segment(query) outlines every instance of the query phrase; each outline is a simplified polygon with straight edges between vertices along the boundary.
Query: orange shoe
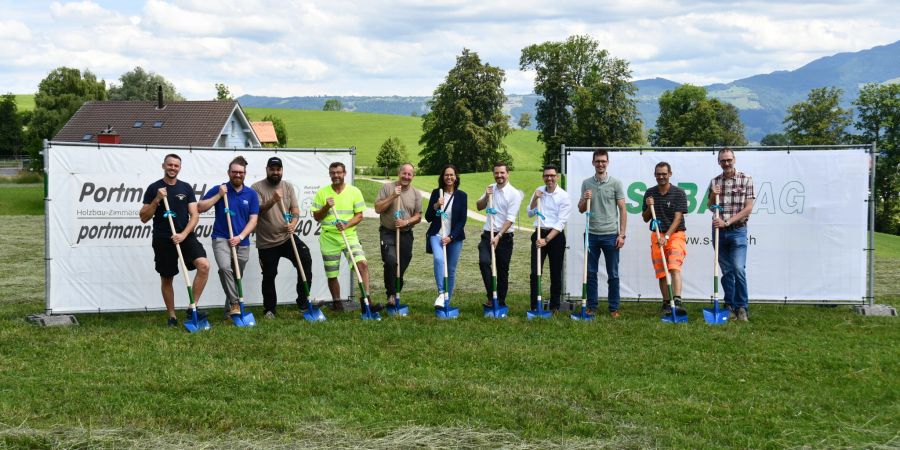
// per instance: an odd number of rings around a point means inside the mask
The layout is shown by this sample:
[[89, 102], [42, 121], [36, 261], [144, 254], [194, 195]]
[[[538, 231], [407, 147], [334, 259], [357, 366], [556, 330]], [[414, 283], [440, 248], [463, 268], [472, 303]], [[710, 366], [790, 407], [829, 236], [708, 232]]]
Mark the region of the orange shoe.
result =
[[620, 313], [617, 311], [611, 311], [610, 313], [610, 317], [614, 319], [620, 317]]

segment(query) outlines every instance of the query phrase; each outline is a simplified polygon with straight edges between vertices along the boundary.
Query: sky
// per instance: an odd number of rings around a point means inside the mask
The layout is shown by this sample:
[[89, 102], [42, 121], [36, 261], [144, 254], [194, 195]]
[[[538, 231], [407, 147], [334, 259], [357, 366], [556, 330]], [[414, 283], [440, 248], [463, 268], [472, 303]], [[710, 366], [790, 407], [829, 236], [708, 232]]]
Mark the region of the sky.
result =
[[246, 94], [283, 97], [322, 95], [431, 95], [465, 47], [479, 54], [481, 60], [506, 71], [505, 91], [509, 94], [532, 93], [534, 72], [519, 70], [519, 56], [524, 47], [549, 41], [563, 41], [572, 34], [588, 34], [614, 57], [628, 60], [634, 80], [658, 77], [700, 85], [730, 81], [762, 73], [795, 69], [818, 58], [841, 52], [853, 52], [900, 40], [900, 9], [893, 0], [804, 2], [787, 0], [757, 1], [632, 0], [628, 1], [576, 0], [537, 1], [531, 0], [380, 0], [358, 1], [330, 0], [279, 1], [257, 0], [36, 1], [0, 0], [0, 92], [34, 93], [40, 80], [59, 65], [88, 70], [115, 85], [122, 74], [138, 66], [166, 77], [188, 100], [214, 99], [216, 83], [225, 83], [235, 97]]

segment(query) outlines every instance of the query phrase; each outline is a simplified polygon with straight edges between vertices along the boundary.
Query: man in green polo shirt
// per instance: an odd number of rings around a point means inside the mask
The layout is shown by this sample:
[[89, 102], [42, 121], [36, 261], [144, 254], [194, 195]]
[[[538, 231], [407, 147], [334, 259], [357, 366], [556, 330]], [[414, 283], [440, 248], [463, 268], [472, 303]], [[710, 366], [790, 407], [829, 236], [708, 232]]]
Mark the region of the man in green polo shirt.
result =
[[[335, 305], [339, 305], [340, 285], [337, 278], [339, 274], [341, 253], [350, 260], [341, 231], [344, 232], [354, 257], [354, 261], [362, 277], [366, 292], [369, 292], [369, 276], [365, 254], [357, 236], [356, 226], [362, 221], [365, 202], [361, 191], [354, 186], [345, 184], [346, 169], [343, 163], [335, 162], [329, 165], [329, 173], [332, 183], [319, 189], [314, 197], [311, 207], [314, 219], [321, 223], [321, 231], [319, 240], [328, 286]], [[370, 305], [370, 310], [374, 313], [384, 308], [381, 304]]]
[[619, 307], [620, 297], [618, 267], [620, 249], [624, 246], [627, 220], [624, 189], [621, 181], [608, 174], [609, 156], [607, 150], [598, 150], [593, 153], [592, 162], [595, 168], [595, 174], [583, 181], [581, 189], [582, 195], [578, 205], [579, 212], [585, 212], [589, 201], [591, 207], [588, 231], [587, 304], [588, 312], [593, 313], [598, 305], [598, 281], [599, 257], [604, 255], [608, 286], [608, 307], [611, 318], [619, 317]]

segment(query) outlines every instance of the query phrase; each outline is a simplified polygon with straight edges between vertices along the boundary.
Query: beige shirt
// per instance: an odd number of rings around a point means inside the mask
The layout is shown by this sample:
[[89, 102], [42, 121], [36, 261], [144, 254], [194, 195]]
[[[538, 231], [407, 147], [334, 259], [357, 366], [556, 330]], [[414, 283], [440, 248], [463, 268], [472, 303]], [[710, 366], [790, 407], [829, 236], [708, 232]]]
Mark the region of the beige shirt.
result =
[[[275, 247], [287, 241], [291, 235], [284, 230], [286, 222], [280, 204], [277, 203], [264, 213], [260, 212], [256, 229], [256, 240], [257, 248], [264, 249]], [[263, 179], [253, 184], [252, 189], [257, 192], [261, 206], [272, 199], [276, 186], [272, 186], [267, 180]], [[294, 187], [290, 182], [283, 180], [279, 183], [283, 188], [283, 200], [288, 213], [293, 208], [298, 207], [297, 199]]]
[[[418, 190], [411, 186], [407, 189], [401, 191], [400, 198], [402, 211], [401, 218], [408, 219], [414, 215], [421, 213], [422, 201], [422, 197]], [[390, 230], [396, 230], [395, 224], [397, 207], [397, 202], [395, 199], [380, 217], [380, 222], [381, 226]], [[375, 200], [377, 202], [391, 196], [396, 186], [395, 182], [384, 183]], [[400, 230], [404, 231], [412, 229], [413, 225]]]

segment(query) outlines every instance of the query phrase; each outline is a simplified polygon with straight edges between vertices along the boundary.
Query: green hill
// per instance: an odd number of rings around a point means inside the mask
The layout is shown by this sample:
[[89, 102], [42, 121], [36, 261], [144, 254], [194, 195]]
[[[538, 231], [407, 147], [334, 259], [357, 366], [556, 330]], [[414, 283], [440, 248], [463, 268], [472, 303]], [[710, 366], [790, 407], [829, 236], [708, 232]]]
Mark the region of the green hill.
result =
[[35, 105], [34, 94], [15, 94], [16, 102], [18, 111], [29, 111], [34, 109]]
[[[396, 136], [406, 145], [408, 153], [413, 162], [417, 163], [419, 159], [418, 152], [422, 149], [418, 142], [421, 132], [421, 118], [415, 117], [385, 114], [315, 111], [290, 109], [254, 108], [245, 108], [245, 112], [254, 120], [260, 120], [264, 115], [272, 114], [282, 119], [288, 129], [288, 146], [297, 148], [316, 147], [346, 147], [355, 146], [357, 150], [357, 166], [375, 166], [375, 159], [382, 143], [390, 137]], [[543, 146], [537, 139], [537, 132], [530, 130], [515, 130], [504, 140], [514, 161], [517, 170], [539, 170], [542, 159]]]

